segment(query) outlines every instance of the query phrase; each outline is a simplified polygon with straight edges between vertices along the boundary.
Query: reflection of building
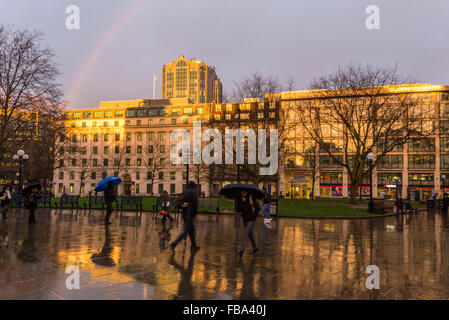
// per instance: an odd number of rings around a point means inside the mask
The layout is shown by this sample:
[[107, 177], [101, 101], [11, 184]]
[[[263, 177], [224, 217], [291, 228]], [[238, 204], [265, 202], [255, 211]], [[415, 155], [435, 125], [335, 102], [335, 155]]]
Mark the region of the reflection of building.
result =
[[[442, 86], [420, 84], [416, 85], [405, 85], [390, 93], [397, 95], [400, 90], [419, 95], [422, 103], [418, 107], [422, 108], [426, 123], [429, 128], [436, 128], [436, 133], [416, 142], [398, 146], [383, 159], [373, 173], [373, 193], [376, 198], [381, 192], [387, 195], [394, 195], [397, 188], [404, 198], [408, 192], [411, 197], [428, 197], [432, 192], [441, 193], [442, 188], [449, 189], [449, 180], [442, 185], [441, 177], [444, 173], [449, 179], [449, 86]], [[302, 198], [308, 197], [312, 189], [312, 175], [315, 174], [315, 195], [323, 197], [348, 197], [350, 186], [347, 173], [331, 158], [327, 152], [318, 148], [312, 139], [308, 138], [301, 126], [297, 125], [286, 137], [287, 142], [294, 150], [285, 158], [285, 165], [281, 167], [284, 172], [282, 184], [284, 185], [285, 195]], [[295, 109], [299, 104], [312, 101], [318, 105], [323, 105], [326, 101], [315, 96], [313, 91], [297, 91], [295, 92], [285, 92], [281, 94], [282, 107], [286, 109]], [[328, 138], [330, 148], [336, 157], [344, 157], [344, 146], [342, 137], [338, 136], [331, 127], [322, 129], [323, 134]], [[357, 191], [358, 197], [361, 190], [362, 196], [369, 197], [369, 179], [366, 179]], [[294, 180], [294, 176], [307, 176], [307, 182]], [[289, 121], [294, 122], [294, 116], [290, 116]]]
[[195, 59], [188, 60], [181, 56], [176, 60], [162, 67], [162, 99], [173, 98], [186, 98], [190, 100], [194, 103], [206, 103], [214, 101], [218, 103], [222, 102], [222, 84], [215, 72], [215, 68], [208, 66], [202, 61]]

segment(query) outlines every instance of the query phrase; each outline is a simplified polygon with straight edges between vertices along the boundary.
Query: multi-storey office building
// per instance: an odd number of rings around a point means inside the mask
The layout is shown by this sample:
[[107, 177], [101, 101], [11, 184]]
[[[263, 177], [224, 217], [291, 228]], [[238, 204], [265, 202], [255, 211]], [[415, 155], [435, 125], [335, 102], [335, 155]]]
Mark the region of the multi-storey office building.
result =
[[162, 67], [162, 99], [179, 98], [189, 99], [194, 103], [208, 103], [214, 101], [221, 104], [222, 98], [222, 84], [215, 72], [215, 67], [207, 66], [203, 61], [196, 59], [187, 60], [183, 55], [177, 59]]
[[[224, 121], [235, 122], [237, 109], [241, 112], [242, 129], [254, 122], [269, 118], [269, 126], [279, 127], [283, 115], [290, 116], [289, 109], [294, 109], [305, 100], [314, 99], [314, 91], [295, 91], [271, 95], [263, 102], [249, 100], [241, 103], [216, 104], [212, 103], [193, 104], [187, 99], [140, 100], [101, 102], [98, 109], [76, 110], [66, 112], [66, 123], [71, 135], [70, 140], [77, 146], [60, 154], [54, 176], [55, 191], [57, 195], [62, 193], [85, 194], [103, 177], [110, 175], [120, 175], [126, 182], [119, 187], [119, 194], [156, 195], [165, 190], [171, 193], [181, 193], [186, 175], [186, 166], [170, 164], [170, 152], [177, 142], [170, 139], [174, 129], [186, 129], [192, 137], [193, 121], [198, 120], [203, 122], [202, 130], [218, 125]], [[422, 141], [399, 146], [387, 155], [373, 172], [373, 195], [378, 196], [382, 193], [393, 195], [399, 192], [402, 196], [425, 197], [435, 192], [439, 193], [449, 188], [449, 86], [407, 85], [404, 90], [422, 95], [430, 123], [435, 129], [433, 134]], [[324, 152], [319, 152], [319, 168], [312, 169], [301, 155], [314, 143], [301, 135], [300, 124], [296, 123], [294, 116], [285, 120], [295, 127], [286, 131], [285, 140], [295, 142], [294, 156], [280, 153], [278, 174], [265, 181], [272, 193], [282, 193], [285, 197], [310, 198], [314, 182], [315, 197], [348, 197], [350, 187], [347, 173]], [[235, 182], [235, 175], [230, 175], [224, 170], [217, 170], [211, 174], [204, 173], [203, 168], [196, 168], [200, 173], [201, 190], [207, 195], [216, 193], [225, 183]], [[365, 180], [361, 187], [362, 195], [369, 196], [369, 183]], [[336, 155], [343, 152], [337, 147], [342, 145], [336, 137], [329, 137], [334, 142]], [[189, 178], [197, 181], [195, 165], [191, 165]], [[242, 172], [242, 181], [249, 181]], [[447, 176], [446, 181], [441, 180], [443, 176]]]
[[[415, 142], [398, 146], [384, 157], [381, 162], [373, 172], [373, 195], [376, 197], [383, 193], [387, 195], [393, 195], [397, 192], [404, 197], [420, 198], [427, 197], [435, 192], [440, 194], [449, 187], [449, 86], [421, 84], [417, 85], [404, 85], [392, 90], [392, 94], [398, 95], [401, 91], [420, 96], [429, 126], [432, 130], [433, 134]], [[302, 198], [308, 198], [312, 196], [312, 183], [314, 183], [315, 197], [348, 197], [350, 187], [347, 172], [332, 159], [327, 152], [319, 151], [317, 163], [313, 171], [311, 164], [304, 160], [303, 154], [315, 145], [313, 140], [305, 137], [304, 132], [298, 122], [295, 130], [291, 131], [288, 139], [294, 143], [296, 151], [285, 159], [285, 164], [280, 168], [285, 172], [281, 176], [283, 189], [287, 197]], [[327, 103], [312, 91], [298, 91], [281, 93], [282, 108], [295, 110], [299, 104], [313, 100], [322, 104]], [[343, 142], [341, 137], [331, 135], [333, 130], [329, 130], [329, 140], [334, 146], [333, 154], [343, 157]], [[369, 196], [369, 180], [367, 179], [361, 187], [362, 196]], [[293, 116], [289, 121], [295, 123]], [[360, 102], [365, 97], [360, 96]]]

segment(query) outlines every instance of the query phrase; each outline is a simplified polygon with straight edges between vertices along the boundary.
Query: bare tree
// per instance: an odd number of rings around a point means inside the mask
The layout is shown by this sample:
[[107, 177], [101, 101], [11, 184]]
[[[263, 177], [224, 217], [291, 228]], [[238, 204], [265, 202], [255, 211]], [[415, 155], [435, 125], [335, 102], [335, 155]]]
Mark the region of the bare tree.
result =
[[[146, 168], [150, 176], [149, 179], [153, 188], [154, 193], [154, 184], [158, 178], [158, 174], [162, 169], [166, 165], [162, 165], [160, 161], [161, 157], [164, 158], [165, 152], [161, 152], [161, 142], [158, 135], [154, 134], [154, 139], [150, 141], [149, 146], [148, 144], [147, 149], [143, 150], [144, 157], [143, 164]], [[164, 150], [167, 152], [169, 150]]]
[[[398, 76], [397, 68], [385, 69], [368, 66], [350, 65], [344, 68], [339, 68], [337, 72], [317, 78], [311, 83], [312, 95], [297, 103], [297, 116], [298, 122], [305, 133], [316, 141], [322, 152], [327, 153], [333, 161], [347, 171], [351, 186], [350, 193], [350, 203], [356, 203], [356, 190], [367, 173], [367, 157], [369, 153], [375, 154], [376, 158], [373, 164], [374, 168], [385, 155], [396, 147], [408, 142], [426, 137], [433, 133], [433, 127], [426, 117], [427, 110], [421, 105], [422, 97], [412, 93], [402, 86], [406, 82]], [[337, 153], [333, 149], [329, 140], [342, 142], [342, 151]]]
[[[0, 162], [7, 155], [39, 136], [36, 129], [41, 118], [50, 117], [59, 121], [62, 109], [61, 99], [62, 92], [56, 80], [59, 73], [53, 60], [55, 56], [52, 50], [41, 46], [42, 32], [21, 30], [0, 26]], [[41, 134], [42, 139], [46, 134]]]

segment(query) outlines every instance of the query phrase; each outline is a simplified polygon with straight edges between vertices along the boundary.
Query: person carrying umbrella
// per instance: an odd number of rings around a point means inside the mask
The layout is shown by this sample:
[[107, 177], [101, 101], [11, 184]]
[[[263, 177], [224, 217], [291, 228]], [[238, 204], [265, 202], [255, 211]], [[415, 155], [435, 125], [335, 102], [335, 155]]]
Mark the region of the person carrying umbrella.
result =
[[255, 221], [259, 214], [260, 210], [260, 205], [255, 196], [247, 190], [241, 190], [241, 196], [236, 199], [236, 211], [241, 214], [243, 220], [244, 226], [244, 236], [239, 253], [239, 256], [242, 257], [247, 245], [248, 239], [251, 243], [253, 249], [252, 254], [254, 254], [259, 250], [256, 243], [253, 232]]
[[182, 215], [184, 222], [184, 228], [182, 233], [178, 237], [175, 241], [170, 244], [170, 248], [173, 254], [175, 248], [179, 242], [189, 236], [191, 243], [191, 250], [196, 251], [200, 249], [200, 247], [196, 245], [195, 236], [195, 229], [194, 222], [197, 212], [198, 201], [197, 197], [196, 188], [196, 183], [193, 181], [189, 181], [186, 189], [182, 196], [177, 200], [177, 206], [183, 210]]
[[161, 197], [161, 205], [162, 209], [160, 210], [164, 213], [160, 213], [163, 215], [162, 220], [162, 224], [165, 225], [167, 216], [170, 220], [170, 222], [173, 222], [173, 217], [171, 217], [169, 212], [170, 208], [170, 198], [167, 191], [165, 190], [164, 190]]
[[115, 185], [113, 181], [109, 181], [107, 184], [107, 188], [104, 191], [104, 195], [105, 201], [107, 208], [105, 218], [105, 225], [109, 225], [110, 224], [109, 219], [113, 209], [113, 202], [116, 201]]
[[26, 207], [29, 211], [29, 223], [36, 223], [35, 216], [35, 212], [38, 207], [38, 201], [41, 197], [39, 190], [42, 188], [39, 184], [34, 184], [36, 185], [31, 185], [26, 187], [22, 192], [22, 193], [24, 197], [24, 201], [25, 209]]

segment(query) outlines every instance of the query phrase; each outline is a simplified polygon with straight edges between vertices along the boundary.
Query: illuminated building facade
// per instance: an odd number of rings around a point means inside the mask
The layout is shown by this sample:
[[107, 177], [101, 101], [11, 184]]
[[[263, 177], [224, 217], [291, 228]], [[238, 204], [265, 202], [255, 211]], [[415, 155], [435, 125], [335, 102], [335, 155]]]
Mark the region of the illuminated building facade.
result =
[[188, 60], [181, 55], [178, 59], [162, 67], [162, 99], [181, 98], [188, 99], [193, 103], [208, 103], [214, 101], [221, 104], [222, 98], [222, 84], [215, 72], [215, 67], [207, 66], [203, 61], [196, 59]]

